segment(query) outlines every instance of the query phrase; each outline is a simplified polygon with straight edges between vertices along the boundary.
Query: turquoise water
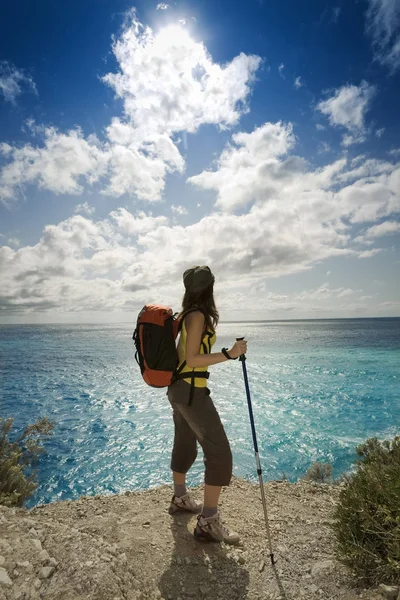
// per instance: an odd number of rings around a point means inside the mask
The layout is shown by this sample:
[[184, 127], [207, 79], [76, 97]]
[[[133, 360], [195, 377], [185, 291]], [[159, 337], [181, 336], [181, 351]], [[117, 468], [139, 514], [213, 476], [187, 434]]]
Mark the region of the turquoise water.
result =
[[[48, 325], [0, 326], [0, 417], [14, 417], [16, 432], [44, 415], [55, 421], [54, 435], [39, 463], [39, 488], [29, 505], [76, 498], [83, 495], [118, 493], [127, 489], [146, 488], [170, 481], [169, 463], [173, 432], [172, 413], [164, 391], [146, 387], [133, 357], [132, 325]], [[216, 348], [230, 346], [236, 336], [245, 335], [249, 342], [247, 366], [262, 464], [265, 480], [280, 478], [283, 472], [293, 481], [302, 476], [311, 463], [318, 460], [328, 461], [333, 465], [335, 477], [352, 467], [355, 446], [374, 435], [383, 438], [393, 437], [400, 429], [400, 319], [362, 319], [358, 320], [336, 320], [219, 324]], [[255, 464], [241, 364], [231, 361], [210, 368], [209, 386], [232, 445], [235, 475], [255, 480]], [[190, 485], [202, 482], [203, 466], [200, 454], [188, 478]]]

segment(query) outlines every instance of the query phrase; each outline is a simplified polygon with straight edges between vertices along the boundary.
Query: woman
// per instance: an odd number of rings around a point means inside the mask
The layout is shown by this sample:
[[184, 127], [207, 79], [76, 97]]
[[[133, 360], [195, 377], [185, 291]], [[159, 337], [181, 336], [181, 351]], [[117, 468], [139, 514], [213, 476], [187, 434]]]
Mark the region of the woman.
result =
[[[229, 351], [224, 347], [221, 352], [211, 353], [211, 349], [216, 340], [215, 331], [219, 317], [215, 304], [213, 293], [214, 276], [207, 266], [197, 266], [185, 271], [183, 278], [185, 292], [182, 304], [183, 321], [178, 346], [179, 365], [177, 379], [168, 389], [168, 398], [172, 406], [175, 429], [175, 434], [171, 465], [173, 473], [174, 492], [169, 511], [171, 515], [179, 511], [200, 512], [194, 534], [197, 539], [231, 543], [239, 543], [239, 535], [230, 531], [222, 524], [217, 507], [222, 486], [229, 486], [232, 473], [232, 456], [230, 446], [222, 424], [207, 387], [208, 367], [232, 359], [236, 359], [247, 351], [247, 341], [237, 341]], [[187, 472], [197, 457], [197, 441], [202, 446], [204, 454], [205, 476], [204, 502], [203, 507], [188, 494], [185, 484]]]

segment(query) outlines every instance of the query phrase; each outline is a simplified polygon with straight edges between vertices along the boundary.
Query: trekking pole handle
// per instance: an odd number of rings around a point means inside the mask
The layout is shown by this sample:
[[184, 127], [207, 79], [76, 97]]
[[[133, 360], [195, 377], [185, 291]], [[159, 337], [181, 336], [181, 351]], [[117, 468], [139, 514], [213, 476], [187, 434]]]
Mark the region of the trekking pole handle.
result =
[[[242, 362], [246, 360], [246, 358], [245, 354], [242, 354], [239, 359], [240, 362]], [[238, 337], [237, 336], [236, 341], [241, 341], [245, 339], [244, 337]]]

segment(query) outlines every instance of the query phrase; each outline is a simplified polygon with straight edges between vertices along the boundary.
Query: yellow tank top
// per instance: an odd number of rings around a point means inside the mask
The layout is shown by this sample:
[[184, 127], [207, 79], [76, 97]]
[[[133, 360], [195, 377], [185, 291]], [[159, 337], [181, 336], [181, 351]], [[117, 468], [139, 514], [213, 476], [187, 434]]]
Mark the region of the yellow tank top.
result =
[[[211, 353], [211, 347], [215, 344], [216, 338], [215, 332], [204, 331], [199, 351], [200, 354], [207, 354]], [[186, 359], [186, 348], [187, 332], [185, 324], [183, 320], [177, 351], [178, 349], [179, 367]], [[179, 373], [194, 372], [198, 371], [201, 372], [208, 371], [208, 367], [201, 367], [193, 368], [186, 366]], [[196, 378], [194, 380], [194, 387], [206, 387], [208, 379], [202, 378]], [[190, 383], [190, 379], [185, 380]]]

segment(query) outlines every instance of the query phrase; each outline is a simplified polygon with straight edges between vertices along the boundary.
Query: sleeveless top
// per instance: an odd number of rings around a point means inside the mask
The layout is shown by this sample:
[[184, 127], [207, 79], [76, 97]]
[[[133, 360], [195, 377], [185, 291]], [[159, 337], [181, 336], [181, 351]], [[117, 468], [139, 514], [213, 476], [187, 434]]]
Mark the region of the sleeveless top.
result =
[[[187, 332], [184, 319], [182, 326], [177, 349], [179, 362], [178, 368], [186, 359], [186, 348]], [[211, 347], [215, 344], [216, 338], [215, 332], [211, 332], [206, 330], [203, 334], [200, 346], [199, 354], [207, 354], [211, 353]], [[201, 372], [208, 371], [208, 367], [201, 367], [193, 368], [186, 366], [179, 373], [195, 372], [197, 371]], [[194, 387], [202, 388], [207, 386], [207, 379], [198, 377], [200, 378], [194, 378]], [[190, 383], [189, 379], [184, 380]]]

